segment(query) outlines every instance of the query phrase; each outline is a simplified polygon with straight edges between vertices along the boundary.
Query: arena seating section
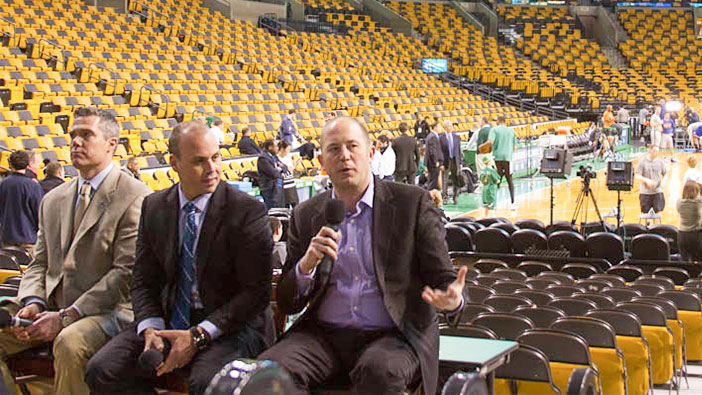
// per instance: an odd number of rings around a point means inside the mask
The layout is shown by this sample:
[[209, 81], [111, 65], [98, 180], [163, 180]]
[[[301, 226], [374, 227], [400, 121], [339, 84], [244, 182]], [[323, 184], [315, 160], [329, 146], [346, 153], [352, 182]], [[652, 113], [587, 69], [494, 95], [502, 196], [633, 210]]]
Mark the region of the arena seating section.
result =
[[[298, 124], [301, 135], [316, 138], [329, 111], [361, 118], [372, 132], [395, 130], [401, 120], [412, 124], [415, 111], [459, 123], [459, 130], [476, 129], [479, 116], [504, 113], [511, 125], [525, 125], [549, 120], [517, 111], [451, 86], [414, 68], [419, 57], [441, 57], [440, 53], [416, 39], [392, 33], [361, 15], [332, 12], [326, 14], [329, 21], [349, 25], [351, 37], [291, 31], [276, 37], [248, 22], [228, 19], [203, 7], [198, 1], [188, 5], [189, 12], [177, 12], [186, 6], [179, 1], [130, 2], [131, 15], [120, 14], [109, 8], [97, 8], [64, 1], [42, 2], [19, 0], [2, 4], [0, 26], [4, 34], [3, 58], [0, 67], [2, 87], [6, 89], [0, 118], [0, 143], [11, 149], [39, 149], [44, 157], [66, 163], [68, 177], [76, 174], [70, 165], [68, 138], [65, 132], [73, 110], [80, 105], [92, 105], [111, 110], [122, 125], [124, 141], [116, 153], [117, 160], [136, 155], [144, 169], [167, 165], [167, 137], [177, 121], [212, 114], [224, 120], [225, 130], [237, 131], [248, 126], [257, 142], [274, 137], [283, 114], [293, 107], [300, 113]], [[177, 173], [164, 169], [142, 177], [154, 189], [162, 189], [177, 181]], [[240, 179], [244, 172], [255, 168], [256, 158], [241, 161], [226, 161], [224, 174], [227, 179]], [[226, 160], [240, 156], [229, 136], [221, 152]], [[306, 161], [296, 169], [303, 173], [319, 163]], [[580, 131], [585, 127], [571, 121], [563, 122]], [[8, 152], [4, 152], [0, 164], [7, 167]], [[517, 132], [526, 137], [528, 126], [521, 126]], [[530, 136], [546, 132], [542, 126]]]

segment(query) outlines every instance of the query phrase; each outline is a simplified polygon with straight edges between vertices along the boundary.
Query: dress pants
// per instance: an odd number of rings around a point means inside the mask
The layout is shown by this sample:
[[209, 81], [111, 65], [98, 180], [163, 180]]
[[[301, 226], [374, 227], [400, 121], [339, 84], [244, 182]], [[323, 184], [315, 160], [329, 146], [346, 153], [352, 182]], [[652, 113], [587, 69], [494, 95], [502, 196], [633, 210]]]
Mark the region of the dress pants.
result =
[[[91, 359], [86, 368], [85, 375], [85, 380], [93, 394], [153, 394], [154, 375], [140, 367], [137, 361], [144, 348], [144, 338], [136, 334], [136, 323], [133, 323], [109, 342]], [[197, 353], [189, 364], [179, 370], [188, 377], [189, 394], [203, 394], [214, 375], [227, 363], [237, 358], [253, 358], [265, 348], [265, 343], [261, 334], [248, 325], [236, 332], [223, 335], [213, 340], [207, 348]]]
[[398, 182], [413, 185], [415, 184], [415, 172], [405, 171], [396, 171], [394, 175], [395, 181]]
[[679, 231], [678, 238], [678, 246], [681, 256], [682, 261], [686, 262], [695, 261], [702, 261], [702, 231], [699, 230], [695, 231]]
[[428, 190], [439, 189], [439, 185], [440, 169], [438, 168], [428, 168], [428, 172], [429, 174], [428, 178], [427, 187]]
[[495, 161], [496, 170], [500, 178], [500, 183], [503, 177], [507, 179], [511, 201], [511, 203], [514, 203], [514, 186], [510, 166], [510, 161]]
[[442, 198], [448, 198], [448, 186], [449, 174], [453, 190], [453, 198], [455, 202], [459, 196], [460, 190], [459, 171], [454, 160], [451, 160], [449, 165], [448, 165], [443, 173], [442, 186]]
[[[84, 369], [90, 358], [108, 341], [109, 337], [100, 326], [96, 317], [85, 317], [62, 330], [54, 340], [52, 350], [54, 358], [54, 389], [56, 394], [70, 394], [74, 395], [89, 394], [89, 390], [84, 381]], [[6, 385], [13, 393], [17, 393], [13, 378], [5, 362], [8, 357], [30, 348], [41, 346], [40, 342], [25, 343], [20, 341], [8, 330], [3, 330], [0, 334], [0, 368]], [[15, 305], [11, 305], [4, 308], [13, 315], [20, 309]]]
[[282, 340], [259, 356], [258, 360], [272, 360], [277, 362], [291, 374], [301, 394], [306, 394], [309, 390], [323, 386], [350, 382], [352, 392], [356, 394], [399, 394], [404, 392], [407, 386], [414, 384], [420, 379], [419, 359], [416, 353], [397, 329], [369, 331], [357, 329], [329, 327], [315, 322], [307, 322], [287, 333]]

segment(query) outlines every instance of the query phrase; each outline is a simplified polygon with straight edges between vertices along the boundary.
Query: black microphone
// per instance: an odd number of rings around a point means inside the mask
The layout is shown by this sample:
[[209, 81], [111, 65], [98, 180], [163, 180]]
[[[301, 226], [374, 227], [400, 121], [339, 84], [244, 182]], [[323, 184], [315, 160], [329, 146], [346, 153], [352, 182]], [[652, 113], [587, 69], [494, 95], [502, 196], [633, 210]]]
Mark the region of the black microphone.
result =
[[163, 351], [159, 351], [158, 349], [154, 348], [145, 351], [139, 356], [138, 361], [140, 367], [148, 372], [155, 373], [158, 368], [167, 358], [170, 351], [170, 344], [167, 340], [163, 339], [164, 345]]
[[[325, 210], [326, 226], [336, 231], [338, 230], [339, 226], [345, 217], [345, 205], [343, 201], [339, 199], [332, 199], [326, 203]], [[324, 288], [328, 282], [333, 268], [333, 261], [331, 257], [327, 255], [325, 255], [322, 261], [318, 266], [317, 270], [319, 271], [319, 279], [321, 287], [320, 290]]]
[[34, 322], [31, 320], [22, 318], [10, 315], [6, 310], [0, 310], [0, 328], [15, 327], [21, 326], [24, 327], [31, 326]]

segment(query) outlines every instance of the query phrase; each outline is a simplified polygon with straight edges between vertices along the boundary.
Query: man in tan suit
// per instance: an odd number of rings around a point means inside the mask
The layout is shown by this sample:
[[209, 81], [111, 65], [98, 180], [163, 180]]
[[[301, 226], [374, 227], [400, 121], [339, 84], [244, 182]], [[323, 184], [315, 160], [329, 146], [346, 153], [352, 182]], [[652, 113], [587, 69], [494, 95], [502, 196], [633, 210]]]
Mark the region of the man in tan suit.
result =
[[53, 342], [52, 348], [54, 360], [56, 394], [88, 394], [89, 390], [83, 381], [85, 364], [108, 340], [133, 320], [129, 296], [129, 292], [142, 200], [151, 192], [144, 184], [125, 174], [111, 161], [119, 138], [119, 125], [111, 114], [94, 108], [83, 107], [75, 111], [73, 124], [70, 130], [72, 163], [79, 173], [78, 177], [56, 188], [46, 195], [41, 204], [39, 218], [39, 229], [34, 258], [22, 279], [16, 304], [6, 307], [12, 314], [19, 308], [17, 316], [35, 321], [30, 327], [16, 328], [0, 333], [0, 367], [8, 387], [15, 388], [9, 371], [4, 361], [8, 356], [43, 343]]

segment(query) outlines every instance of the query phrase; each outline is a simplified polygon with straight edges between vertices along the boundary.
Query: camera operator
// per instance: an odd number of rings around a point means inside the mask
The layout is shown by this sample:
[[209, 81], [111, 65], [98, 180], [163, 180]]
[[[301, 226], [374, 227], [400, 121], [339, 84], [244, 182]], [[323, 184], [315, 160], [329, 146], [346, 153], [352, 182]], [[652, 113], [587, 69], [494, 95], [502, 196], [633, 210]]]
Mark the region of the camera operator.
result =
[[657, 157], [658, 153], [658, 147], [652, 144], [648, 146], [647, 155], [640, 160], [636, 169], [636, 177], [641, 181], [640, 190], [640, 206], [642, 214], [648, 214], [651, 210], [655, 213], [662, 211], [665, 206], [665, 199], [661, 184], [663, 179], [667, 172], [665, 162]]

